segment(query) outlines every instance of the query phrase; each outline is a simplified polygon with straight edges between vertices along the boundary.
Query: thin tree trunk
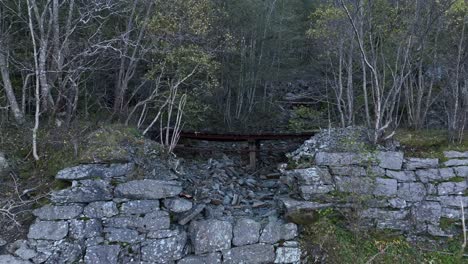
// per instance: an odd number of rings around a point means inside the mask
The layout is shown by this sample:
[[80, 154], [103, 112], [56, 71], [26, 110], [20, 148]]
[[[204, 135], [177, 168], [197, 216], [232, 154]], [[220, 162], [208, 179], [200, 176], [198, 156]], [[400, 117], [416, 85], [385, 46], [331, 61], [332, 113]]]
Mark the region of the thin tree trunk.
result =
[[[12, 84], [10, 79], [8, 66], [6, 58], [4, 53], [0, 51], [0, 70], [3, 82], [4, 89], [9, 103], [10, 108], [12, 112], [16, 122], [19, 124], [23, 124], [25, 121], [24, 115], [22, 111], [21, 111], [17, 102], [16, 97], [13, 90]], [[4, 51], [5, 50], [3, 46], [1, 47]]]

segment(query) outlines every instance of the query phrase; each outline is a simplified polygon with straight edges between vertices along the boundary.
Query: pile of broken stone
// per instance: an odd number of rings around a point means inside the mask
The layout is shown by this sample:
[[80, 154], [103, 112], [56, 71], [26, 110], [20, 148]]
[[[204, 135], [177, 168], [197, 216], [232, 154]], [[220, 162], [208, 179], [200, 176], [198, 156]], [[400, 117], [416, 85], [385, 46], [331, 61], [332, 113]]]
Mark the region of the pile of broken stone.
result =
[[[298, 234], [297, 225], [281, 220], [277, 211], [265, 214], [265, 210], [246, 210], [254, 205], [254, 200], [262, 200], [256, 195], [248, 199], [248, 188], [259, 188], [257, 182], [238, 176], [230, 179], [232, 195], [224, 188], [214, 185], [202, 195], [196, 192], [197, 188], [190, 190], [185, 188], [201, 179], [193, 178], [191, 182], [181, 176], [179, 180], [141, 179], [129, 178], [136, 173], [134, 163], [123, 163], [119, 164], [88, 164], [64, 169], [56, 175], [57, 179], [71, 182], [71, 188], [55, 191], [51, 195], [49, 204], [33, 211], [37, 219], [30, 227], [27, 240], [17, 241], [6, 246], [10, 254], [0, 256], [0, 263], [187, 263], [299, 263], [301, 256], [299, 244], [295, 239]], [[214, 166], [219, 173], [221, 166]], [[222, 195], [229, 198], [221, 199], [217, 197]], [[247, 192], [246, 198], [238, 198]], [[232, 201], [236, 194], [238, 200]], [[205, 178], [213, 178], [211, 174]]]

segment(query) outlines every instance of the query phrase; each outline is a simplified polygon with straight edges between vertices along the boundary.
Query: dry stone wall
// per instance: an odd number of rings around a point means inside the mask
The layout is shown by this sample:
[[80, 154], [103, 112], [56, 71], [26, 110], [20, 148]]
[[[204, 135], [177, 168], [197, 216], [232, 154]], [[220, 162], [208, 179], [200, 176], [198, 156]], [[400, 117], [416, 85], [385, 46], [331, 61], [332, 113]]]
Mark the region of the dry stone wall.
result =
[[381, 152], [361, 154], [348, 152], [348, 153], [321, 152], [316, 153], [314, 159], [315, 165], [302, 169], [289, 170], [283, 171], [290, 184], [294, 186], [300, 195], [300, 199], [283, 199], [283, 203], [288, 211], [304, 209], [316, 209], [332, 207], [344, 210], [354, 207], [359, 207], [358, 213], [363, 225], [384, 229], [398, 230], [406, 233], [425, 234], [436, 236], [454, 236], [457, 232], [456, 228], [444, 226], [444, 222], [461, 222], [461, 205], [468, 207], [467, 185], [468, 177], [468, 152], [449, 151], [444, 153], [447, 161], [441, 162], [437, 159], [404, 157], [403, 152], [393, 151], [379, 151]]
[[99, 164], [83, 165], [62, 170], [57, 175], [58, 179], [71, 181], [72, 187], [51, 193], [51, 203], [35, 210], [36, 221], [30, 226], [27, 240], [17, 241], [9, 246], [9, 251], [13, 254], [0, 256], [0, 263], [86, 263], [90, 264], [145, 263], [213, 264], [218, 263], [300, 263], [301, 251], [296, 238], [298, 234], [297, 225], [273, 217], [266, 222], [242, 217], [215, 217], [202, 213], [206, 204], [198, 204], [187, 198], [179, 181], [147, 179], [130, 180], [128, 176], [135, 170], [133, 163], [107, 165]]

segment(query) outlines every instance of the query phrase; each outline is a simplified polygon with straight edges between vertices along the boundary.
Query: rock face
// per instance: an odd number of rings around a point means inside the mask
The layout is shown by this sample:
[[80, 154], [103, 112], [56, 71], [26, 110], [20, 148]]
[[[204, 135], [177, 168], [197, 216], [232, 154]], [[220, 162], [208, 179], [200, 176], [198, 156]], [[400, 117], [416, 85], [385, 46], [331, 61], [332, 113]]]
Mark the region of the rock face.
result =
[[115, 197], [134, 199], [160, 199], [164, 198], [177, 196], [182, 190], [180, 184], [174, 181], [145, 180], [136, 180], [132, 181], [118, 185], [115, 190]]
[[231, 223], [225, 221], [213, 220], [208, 220], [204, 221], [196, 221], [192, 222], [189, 229], [190, 231], [190, 238], [195, 250], [195, 254], [200, 254], [209, 253], [231, 248], [232, 232], [232, 227]]

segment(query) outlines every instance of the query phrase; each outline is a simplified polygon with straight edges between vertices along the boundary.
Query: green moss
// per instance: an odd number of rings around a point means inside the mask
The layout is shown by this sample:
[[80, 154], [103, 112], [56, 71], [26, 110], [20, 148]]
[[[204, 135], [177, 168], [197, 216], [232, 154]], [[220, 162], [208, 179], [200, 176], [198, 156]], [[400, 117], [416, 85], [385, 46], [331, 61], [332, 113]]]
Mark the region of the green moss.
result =
[[444, 230], [446, 230], [452, 228], [458, 221], [459, 220], [443, 217], [441, 217], [440, 220], [440, 227]]
[[450, 182], [462, 182], [466, 180], [464, 179], [466, 178], [462, 177], [457, 176], [459, 177], [454, 177], [449, 179]]

